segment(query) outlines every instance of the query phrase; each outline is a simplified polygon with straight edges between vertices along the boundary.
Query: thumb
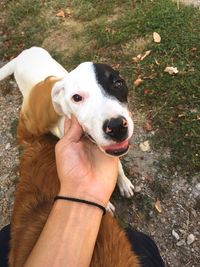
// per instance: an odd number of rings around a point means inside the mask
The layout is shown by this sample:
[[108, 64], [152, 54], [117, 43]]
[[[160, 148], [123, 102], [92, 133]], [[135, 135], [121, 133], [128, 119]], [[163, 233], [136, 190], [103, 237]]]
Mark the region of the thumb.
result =
[[82, 128], [79, 123], [77, 119], [72, 115], [71, 120], [70, 119], [66, 119], [65, 122], [65, 133], [64, 138], [63, 138], [65, 142], [69, 143], [76, 142], [74, 143], [79, 142], [79, 141], [82, 136], [83, 132]]

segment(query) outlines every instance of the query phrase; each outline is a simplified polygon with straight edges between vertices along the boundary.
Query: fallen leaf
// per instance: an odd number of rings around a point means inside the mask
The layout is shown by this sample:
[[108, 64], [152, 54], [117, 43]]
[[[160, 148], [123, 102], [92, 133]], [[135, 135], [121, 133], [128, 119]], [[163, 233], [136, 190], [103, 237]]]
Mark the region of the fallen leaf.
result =
[[147, 140], [142, 143], [140, 143], [139, 148], [142, 150], [140, 151], [146, 152], [150, 150], [150, 145], [148, 140]]
[[66, 8], [65, 11], [66, 9], [66, 13], [69, 17], [72, 13], [72, 12], [70, 8]]
[[158, 59], [155, 59], [155, 63], [158, 65], [160, 65], [160, 63], [156, 60]]
[[134, 83], [134, 84], [136, 87], [140, 86], [143, 80], [140, 78], [139, 78], [135, 80]]
[[55, 15], [58, 17], [60, 17], [65, 18], [65, 14], [63, 10], [61, 10]]
[[159, 34], [157, 32], [153, 32], [153, 38], [155, 43], [160, 43], [161, 42], [161, 38]]
[[141, 59], [141, 61], [145, 59], [151, 52], [151, 50], [149, 50], [145, 52], [143, 56], [142, 55], [140, 61]]
[[115, 33], [115, 30], [109, 27], [106, 27], [105, 30], [107, 32], [113, 34]]
[[144, 179], [150, 182], [152, 182], [154, 180], [153, 177], [147, 174], [147, 175], [144, 176]]
[[184, 113], [182, 113], [178, 115], [178, 118], [181, 118], [186, 116], [186, 114]]
[[142, 55], [141, 54], [137, 55], [137, 56], [132, 58], [132, 59], [134, 63], [138, 63], [141, 59]]
[[178, 67], [166, 67], [164, 71], [165, 72], [169, 73], [170, 75], [177, 74], [179, 72], [177, 68]]
[[111, 65], [113, 69], [119, 69], [121, 65], [119, 64], [121, 63], [116, 63]]
[[193, 109], [191, 109], [190, 112], [193, 113], [197, 113], [199, 111], [195, 108]]
[[152, 90], [146, 89], [144, 91], [145, 96], [146, 95], [153, 93], [152, 92]]
[[193, 52], [197, 51], [197, 49], [198, 48], [194, 47], [190, 50]]
[[143, 129], [147, 132], [154, 130], [153, 129], [152, 124], [151, 126], [151, 122], [147, 122], [143, 125]]
[[160, 200], [158, 199], [155, 204], [156, 211], [157, 210], [160, 214], [162, 212], [162, 208]]

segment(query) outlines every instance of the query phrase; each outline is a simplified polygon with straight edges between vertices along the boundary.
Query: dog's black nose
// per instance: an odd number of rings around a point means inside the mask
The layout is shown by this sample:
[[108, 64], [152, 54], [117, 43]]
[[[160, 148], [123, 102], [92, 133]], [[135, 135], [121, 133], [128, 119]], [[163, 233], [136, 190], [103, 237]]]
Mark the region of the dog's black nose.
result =
[[127, 138], [128, 130], [128, 123], [126, 119], [122, 116], [120, 116], [116, 118], [111, 118], [110, 120], [106, 120], [103, 125], [103, 130], [106, 135], [106, 137], [108, 137], [113, 140], [118, 142], [123, 141]]

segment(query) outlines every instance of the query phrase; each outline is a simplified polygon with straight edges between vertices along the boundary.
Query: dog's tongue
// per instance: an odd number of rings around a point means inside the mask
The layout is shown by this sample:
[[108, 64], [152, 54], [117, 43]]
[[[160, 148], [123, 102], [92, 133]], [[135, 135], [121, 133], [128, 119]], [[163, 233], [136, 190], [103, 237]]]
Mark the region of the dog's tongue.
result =
[[117, 143], [112, 145], [106, 146], [101, 147], [106, 151], [118, 150], [128, 147], [129, 143], [128, 144], [128, 140], [126, 140], [120, 143]]

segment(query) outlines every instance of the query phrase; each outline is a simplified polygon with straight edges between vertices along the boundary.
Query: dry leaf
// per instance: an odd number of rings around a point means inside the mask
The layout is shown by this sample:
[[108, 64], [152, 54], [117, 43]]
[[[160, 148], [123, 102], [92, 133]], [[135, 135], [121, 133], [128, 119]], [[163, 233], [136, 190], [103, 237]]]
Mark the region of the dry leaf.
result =
[[113, 69], [119, 69], [121, 65], [119, 64], [121, 63], [116, 63], [111, 65]]
[[143, 129], [147, 132], [154, 130], [153, 129], [153, 128], [150, 122], [147, 122], [143, 125]]
[[181, 118], [186, 116], [186, 114], [184, 113], [182, 113], [178, 115], [178, 118]]
[[134, 83], [134, 84], [136, 87], [140, 86], [143, 80], [140, 78], [139, 78], [135, 80]]
[[65, 11], [66, 9], [66, 13], [69, 17], [72, 13], [72, 12], [70, 8], [66, 8]]
[[109, 27], [106, 27], [105, 30], [107, 32], [113, 34], [115, 33], [115, 30]]
[[151, 50], [149, 50], [145, 52], [143, 56], [142, 56], [140, 60], [142, 61], [144, 59], [151, 53]]
[[155, 59], [155, 63], [158, 65], [160, 65], [160, 64], [157, 59]]
[[162, 207], [159, 199], [158, 199], [155, 204], [156, 211], [157, 210], [160, 214], [162, 211]]
[[195, 108], [193, 109], [191, 109], [190, 112], [193, 113], [197, 113], [199, 111]]
[[193, 52], [197, 51], [197, 49], [198, 48], [194, 47], [190, 50]]
[[157, 32], [153, 32], [153, 38], [155, 43], [160, 43], [161, 42], [161, 38], [159, 34]]
[[65, 18], [65, 14], [63, 10], [61, 10], [55, 15], [58, 17], [60, 17]]
[[153, 93], [152, 92], [152, 90], [146, 89], [144, 91], [145, 96], [146, 95]]
[[144, 55], [142, 55], [140, 54], [135, 57], [132, 58], [132, 59], [134, 63], [138, 63], [140, 61], [144, 60], [151, 52], [151, 50], [149, 50], [145, 52]]
[[150, 182], [152, 182], [154, 180], [153, 177], [147, 174], [147, 175], [144, 176], [144, 179]]
[[177, 74], [179, 72], [177, 68], [178, 67], [166, 67], [164, 71], [165, 72], [169, 73], [170, 75]]
[[141, 59], [142, 55], [141, 54], [137, 55], [137, 56], [132, 58], [132, 59], [134, 63], [138, 63]]
[[141, 151], [145, 152], [150, 150], [150, 145], [148, 140], [144, 141], [142, 144], [141, 142], [139, 146], [141, 150]]
[[109, 27], [106, 27], [105, 30], [106, 32], [111, 33], [112, 31], [113, 30]]

